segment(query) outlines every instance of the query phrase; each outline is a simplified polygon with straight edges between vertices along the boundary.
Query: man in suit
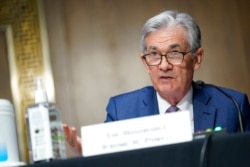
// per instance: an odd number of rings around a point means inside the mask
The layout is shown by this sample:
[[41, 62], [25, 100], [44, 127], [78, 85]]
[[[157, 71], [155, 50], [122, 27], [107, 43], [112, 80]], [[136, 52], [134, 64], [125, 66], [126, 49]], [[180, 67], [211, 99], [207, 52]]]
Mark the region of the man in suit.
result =
[[[199, 27], [191, 16], [187, 14], [174, 11], [164, 11], [148, 20], [143, 27], [141, 37], [141, 60], [145, 67], [150, 77], [153, 86], [144, 87], [144, 88], [112, 97], [111, 97], [106, 109], [108, 114], [105, 122], [115, 121], [157, 114], [164, 114], [169, 112], [186, 110], [190, 111], [193, 128], [194, 133], [199, 130], [203, 131], [209, 128], [213, 129], [217, 126], [224, 128], [229, 132], [233, 132], [250, 130], [249, 102], [246, 95], [233, 90], [228, 89], [193, 81], [194, 72], [200, 68], [202, 62], [204, 50], [201, 46], [201, 35]], [[64, 125], [64, 129], [67, 140], [72, 147], [77, 152], [81, 150], [80, 138], [76, 134], [75, 128]]]
[[[184, 100], [177, 104], [179, 111], [188, 109], [191, 111], [192, 119], [194, 126], [194, 133], [200, 131], [204, 131], [207, 129], [213, 129], [217, 127], [224, 128], [228, 133], [234, 132], [250, 130], [249, 112], [249, 108], [247, 96], [236, 91], [231, 90], [223, 88], [219, 88], [215, 86], [197, 82], [198, 83], [193, 82], [192, 85], [193, 93], [192, 100], [190, 100], [190, 104], [187, 104]], [[148, 86], [141, 89], [131, 92], [119, 95], [111, 98], [107, 107], [108, 114], [105, 122], [115, 121], [120, 120], [133, 118], [151, 115], [160, 114], [164, 114], [164, 109], [167, 109], [168, 107], [163, 108], [159, 104], [157, 94], [153, 86]], [[237, 109], [234, 103], [231, 98], [226, 96], [229, 95], [234, 98], [237, 102], [240, 108], [239, 109], [241, 112], [242, 125], [240, 125], [238, 113]], [[184, 106], [189, 106], [193, 105], [193, 109]], [[224, 90], [224, 93], [220, 92]], [[159, 108], [162, 108], [161, 112]], [[242, 126], [242, 130], [240, 126]], [[225, 93], [228, 95], [223, 94]]]

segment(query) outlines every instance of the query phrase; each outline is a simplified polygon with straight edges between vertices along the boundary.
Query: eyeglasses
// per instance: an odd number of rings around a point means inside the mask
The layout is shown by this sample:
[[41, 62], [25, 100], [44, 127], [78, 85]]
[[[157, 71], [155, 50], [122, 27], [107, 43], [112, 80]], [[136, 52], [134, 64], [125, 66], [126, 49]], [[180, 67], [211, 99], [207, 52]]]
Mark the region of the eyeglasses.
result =
[[164, 56], [166, 58], [167, 62], [173, 65], [177, 65], [182, 63], [185, 55], [192, 51], [191, 49], [190, 51], [186, 52], [174, 51], [167, 53], [164, 55], [163, 55], [158, 52], [154, 51], [143, 55], [143, 57], [147, 65], [152, 66], [156, 66], [160, 65], [162, 61], [162, 57]]

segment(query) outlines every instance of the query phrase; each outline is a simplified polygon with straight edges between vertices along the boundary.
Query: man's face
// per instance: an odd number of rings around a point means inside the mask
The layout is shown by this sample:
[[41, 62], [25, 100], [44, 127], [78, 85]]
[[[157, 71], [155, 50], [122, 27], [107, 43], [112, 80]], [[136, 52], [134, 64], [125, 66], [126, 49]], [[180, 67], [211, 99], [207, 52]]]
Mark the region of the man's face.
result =
[[[200, 48], [195, 52], [196, 56], [195, 58], [191, 58], [191, 52], [185, 55], [182, 63], [177, 65], [173, 65], [167, 62], [165, 57], [162, 57], [162, 61], [160, 65], [156, 66], [148, 66], [142, 56], [141, 57], [142, 61], [146, 68], [153, 84], [155, 88], [163, 99], [171, 99], [170, 101], [174, 101], [178, 103], [180, 101], [190, 88], [193, 78], [194, 71], [198, 69], [202, 60], [203, 50], [204, 49]], [[187, 38], [185, 29], [183, 27], [177, 26], [178, 27], [162, 28], [154, 32], [152, 32], [146, 37], [146, 41], [147, 53], [154, 51], [158, 52], [163, 55], [169, 52], [174, 51], [187, 52], [191, 50], [187, 42]]]

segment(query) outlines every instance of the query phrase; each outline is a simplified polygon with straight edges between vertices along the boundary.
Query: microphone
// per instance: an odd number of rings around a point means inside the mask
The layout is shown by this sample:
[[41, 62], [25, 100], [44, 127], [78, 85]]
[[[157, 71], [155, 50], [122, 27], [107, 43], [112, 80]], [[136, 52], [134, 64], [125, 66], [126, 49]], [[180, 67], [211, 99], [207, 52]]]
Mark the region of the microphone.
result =
[[242, 134], [244, 131], [242, 117], [241, 111], [238, 103], [232, 96], [223, 90], [219, 87], [211, 84], [207, 84], [203, 81], [199, 80], [195, 82], [197, 83], [196, 84], [197, 88], [201, 88], [205, 85], [207, 85], [215, 88], [216, 89], [232, 101], [237, 111], [238, 115], [239, 125], [239, 129]]

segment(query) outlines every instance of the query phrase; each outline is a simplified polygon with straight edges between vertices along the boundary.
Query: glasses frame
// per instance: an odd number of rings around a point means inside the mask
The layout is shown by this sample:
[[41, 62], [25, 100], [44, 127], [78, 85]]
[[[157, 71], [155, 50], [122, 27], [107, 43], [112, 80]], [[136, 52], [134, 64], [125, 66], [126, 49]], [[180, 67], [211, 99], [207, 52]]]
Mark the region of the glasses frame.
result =
[[[162, 62], [162, 57], [165, 57], [167, 62], [170, 64], [175, 65], [181, 64], [183, 62], [184, 58], [184, 56], [193, 51], [194, 50], [191, 50], [186, 52], [180, 51], [175, 51], [169, 52], [165, 54], [160, 54], [159, 52], [159, 54], [161, 57], [161, 59], [159, 63], [154, 65], [152, 65], [148, 64], [147, 59], [146, 61], [146, 56], [150, 55], [151, 54], [147, 53], [143, 55], [142, 56], [148, 66], [157, 66], [161, 64]], [[173, 52], [177, 52], [182, 54], [182, 59], [180, 63], [173, 63], [169, 62], [168, 58], [168, 54], [172, 53]]]

